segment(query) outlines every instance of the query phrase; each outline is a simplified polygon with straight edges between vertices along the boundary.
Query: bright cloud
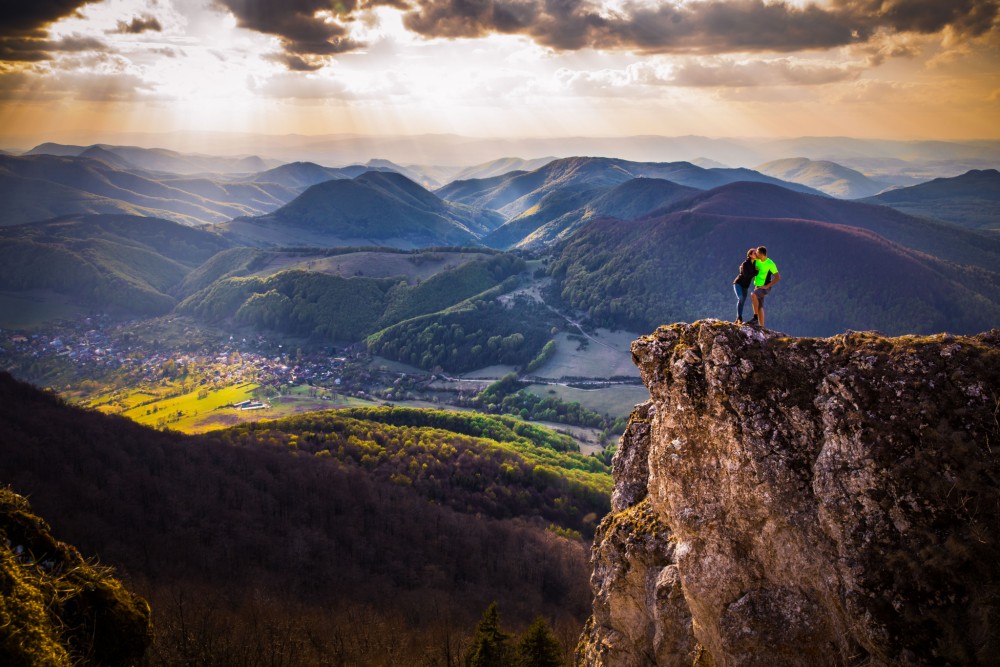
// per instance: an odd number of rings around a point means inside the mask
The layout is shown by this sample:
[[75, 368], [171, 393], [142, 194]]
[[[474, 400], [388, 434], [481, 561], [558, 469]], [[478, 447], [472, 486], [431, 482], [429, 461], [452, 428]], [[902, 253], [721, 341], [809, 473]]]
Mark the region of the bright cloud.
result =
[[[767, 131], [821, 134], [837, 119], [850, 119], [864, 135], [885, 128], [932, 136], [944, 131], [996, 136], [996, 74], [1000, 69], [1000, 0], [958, 0], [948, 3], [905, 0], [877, 4], [866, 0], [607, 0], [341, 0], [71, 0], [38, 0], [0, 8], [0, 122], [11, 132], [38, 130], [75, 104], [87, 104], [86, 122], [115, 126], [124, 113], [135, 123], [187, 129], [323, 132], [349, 125], [371, 131], [522, 133], [559, 132], [633, 134], [664, 131], [662, 118], [671, 117], [671, 133], [742, 134]], [[921, 121], [894, 125], [890, 115], [902, 113]], [[773, 124], [777, 107], [787, 119]]]

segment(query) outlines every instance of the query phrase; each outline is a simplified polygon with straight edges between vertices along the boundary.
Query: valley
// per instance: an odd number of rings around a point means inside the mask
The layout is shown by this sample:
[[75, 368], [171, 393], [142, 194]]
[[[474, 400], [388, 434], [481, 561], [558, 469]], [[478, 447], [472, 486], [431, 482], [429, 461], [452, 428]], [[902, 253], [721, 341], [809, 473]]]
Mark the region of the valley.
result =
[[[0, 443], [0, 477], [86, 551], [126, 571], [126, 583], [151, 601], [157, 636], [150, 649], [151, 665], [189, 664], [210, 653], [212, 663], [460, 665], [474, 644], [475, 620], [496, 600], [512, 633], [522, 633], [541, 614], [564, 665], [569, 664], [589, 610], [587, 551], [612, 503], [612, 463], [634, 407], [651, 399], [632, 354], [632, 342], [663, 324], [698, 321], [782, 342], [872, 328], [890, 334], [971, 333], [1000, 326], [1000, 241], [992, 221], [993, 173], [975, 173], [905, 186], [828, 160], [788, 159], [735, 168], [706, 160], [646, 163], [604, 157], [512, 158], [458, 168], [372, 160], [354, 165], [216, 158], [104, 145], [89, 148], [48, 146], [0, 161], [0, 188], [15, 194], [0, 221], [0, 428], [14, 435]], [[768, 305], [768, 333], [721, 325], [736, 316], [731, 281], [748, 247], [764, 243], [783, 277]], [[264, 624], [269, 641], [284, 632], [290, 658], [251, 640]]]

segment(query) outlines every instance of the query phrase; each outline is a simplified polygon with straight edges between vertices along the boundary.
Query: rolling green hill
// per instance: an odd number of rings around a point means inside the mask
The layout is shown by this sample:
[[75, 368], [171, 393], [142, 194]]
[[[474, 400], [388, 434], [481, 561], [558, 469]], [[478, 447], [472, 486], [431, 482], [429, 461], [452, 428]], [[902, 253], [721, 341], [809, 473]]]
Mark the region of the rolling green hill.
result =
[[46, 289], [72, 296], [95, 308], [111, 308], [122, 312], [153, 315], [168, 312], [177, 303], [170, 293], [172, 288], [182, 282], [189, 272], [229, 245], [224, 239], [212, 234], [155, 218], [115, 215], [73, 216], [49, 222], [0, 228], [0, 289], [11, 291]]
[[439, 311], [497, 286], [525, 268], [522, 261], [510, 255], [496, 255], [443, 271], [414, 286], [393, 278], [344, 277], [300, 270], [283, 271], [267, 277], [252, 276], [224, 278], [184, 300], [178, 307], [179, 312], [214, 321], [229, 319], [239, 323], [295, 335], [314, 336], [338, 340], [357, 341], [378, 330], [409, 318]]
[[379, 355], [431, 371], [438, 367], [449, 372], [460, 373], [494, 365], [526, 366], [539, 355], [550, 338], [557, 321], [544, 305], [525, 299], [513, 299], [503, 302], [495, 299], [495, 294], [486, 293], [476, 298], [442, 311], [402, 321], [375, 333], [367, 339], [368, 348]]

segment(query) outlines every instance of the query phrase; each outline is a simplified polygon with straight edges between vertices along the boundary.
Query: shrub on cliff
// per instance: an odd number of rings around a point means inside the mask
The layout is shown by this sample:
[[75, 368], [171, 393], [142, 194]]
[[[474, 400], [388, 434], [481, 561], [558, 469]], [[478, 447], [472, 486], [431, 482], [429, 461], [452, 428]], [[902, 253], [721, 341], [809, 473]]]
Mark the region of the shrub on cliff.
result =
[[145, 600], [127, 591], [109, 572], [86, 563], [76, 549], [53, 538], [46, 523], [32, 513], [26, 499], [0, 487], [0, 663], [9, 667], [43, 665], [70, 665], [84, 663], [102, 665], [133, 665], [140, 661], [152, 638], [149, 607]]

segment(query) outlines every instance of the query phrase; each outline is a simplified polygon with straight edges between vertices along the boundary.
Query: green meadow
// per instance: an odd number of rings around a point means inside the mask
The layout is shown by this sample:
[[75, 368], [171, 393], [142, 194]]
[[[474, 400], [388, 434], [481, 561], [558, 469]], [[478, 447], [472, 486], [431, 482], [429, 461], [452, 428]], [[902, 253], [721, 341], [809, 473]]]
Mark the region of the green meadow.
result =
[[649, 399], [649, 393], [645, 386], [639, 385], [616, 385], [595, 389], [582, 389], [558, 385], [546, 385], [534, 384], [527, 387], [528, 391], [543, 398], [550, 396], [555, 396], [567, 403], [575, 402], [592, 411], [613, 416], [628, 416], [635, 404], [644, 402]]

